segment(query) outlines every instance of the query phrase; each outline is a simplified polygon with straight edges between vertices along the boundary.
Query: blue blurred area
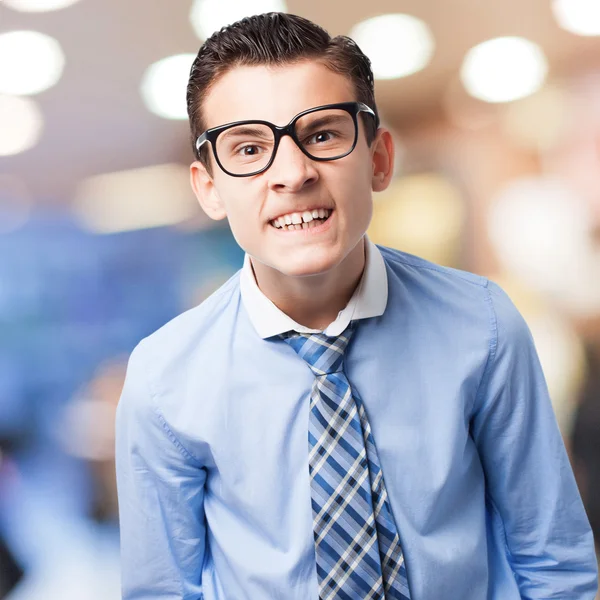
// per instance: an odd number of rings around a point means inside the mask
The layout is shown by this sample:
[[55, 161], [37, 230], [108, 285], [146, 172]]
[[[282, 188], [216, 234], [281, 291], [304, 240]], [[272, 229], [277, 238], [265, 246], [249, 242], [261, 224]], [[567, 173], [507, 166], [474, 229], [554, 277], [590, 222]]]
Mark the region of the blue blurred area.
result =
[[[112, 553], [118, 552], [115, 514], [95, 522], [92, 515], [98, 483], [88, 461], [67, 452], [60, 441], [65, 410], [82, 387], [92, 379], [99, 365], [116, 357], [124, 361], [138, 341], [192, 305], [241, 266], [243, 255], [227, 228], [190, 233], [172, 228], [158, 228], [105, 236], [93, 235], [81, 230], [66, 212], [37, 212], [23, 229], [0, 236], [0, 444], [4, 458], [0, 476], [0, 530], [29, 577], [28, 586], [38, 573], [51, 598], [51, 583], [46, 570], [61, 552], [70, 557], [76, 547], [78, 559], [86, 555], [84, 548], [108, 543]], [[33, 598], [37, 592], [33, 589], [14, 598]], [[51, 570], [56, 575], [61, 569], [56, 564]]]

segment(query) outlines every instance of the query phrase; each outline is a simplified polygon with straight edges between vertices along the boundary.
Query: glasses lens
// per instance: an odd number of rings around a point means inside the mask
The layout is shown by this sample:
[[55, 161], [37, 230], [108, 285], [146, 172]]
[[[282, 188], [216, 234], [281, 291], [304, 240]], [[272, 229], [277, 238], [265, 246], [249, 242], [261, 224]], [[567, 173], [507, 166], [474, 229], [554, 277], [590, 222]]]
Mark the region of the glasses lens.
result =
[[334, 159], [349, 153], [355, 143], [356, 133], [356, 128], [354, 119], [347, 111], [336, 109], [325, 109], [306, 114], [298, 120], [295, 127], [297, 137], [306, 152], [315, 158]]
[[257, 123], [246, 123], [241, 125], [227, 129], [220, 134], [216, 143], [216, 153], [224, 169], [236, 175], [243, 175], [253, 173], [260, 170], [266, 166], [272, 155], [274, 144], [274, 138], [272, 130], [268, 127]]

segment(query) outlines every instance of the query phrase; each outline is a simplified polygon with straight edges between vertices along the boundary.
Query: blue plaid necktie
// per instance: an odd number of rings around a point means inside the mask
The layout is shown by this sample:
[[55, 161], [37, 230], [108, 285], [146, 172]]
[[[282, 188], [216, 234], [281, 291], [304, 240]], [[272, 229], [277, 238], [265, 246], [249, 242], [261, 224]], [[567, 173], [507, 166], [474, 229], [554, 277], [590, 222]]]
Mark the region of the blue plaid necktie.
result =
[[409, 600], [410, 596], [400, 540], [390, 507], [379, 461], [364, 406], [343, 372], [343, 355], [353, 331], [352, 323], [340, 337], [330, 337], [323, 334], [301, 334], [290, 332], [281, 336], [308, 364], [315, 376], [310, 398], [309, 441], [309, 464], [317, 574], [320, 600]]

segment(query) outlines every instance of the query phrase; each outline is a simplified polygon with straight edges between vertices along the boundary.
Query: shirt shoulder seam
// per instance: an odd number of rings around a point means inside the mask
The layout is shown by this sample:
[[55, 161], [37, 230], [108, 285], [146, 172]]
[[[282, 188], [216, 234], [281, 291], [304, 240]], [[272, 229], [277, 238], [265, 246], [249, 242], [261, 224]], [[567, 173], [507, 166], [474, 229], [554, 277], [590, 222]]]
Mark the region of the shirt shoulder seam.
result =
[[185, 447], [180, 441], [171, 429], [159, 408], [156, 394], [144, 365], [144, 378], [152, 403], [153, 412], [155, 413], [164, 431], [171, 442], [186, 459], [194, 461], [198, 466], [202, 466], [202, 462], [188, 450]]
[[421, 269], [433, 271], [445, 275], [458, 278], [470, 284], [480, 288], [487, 288], [489, 283], [489, 279], [478, 275], [472, 274], [480, 280], [474, 280], [461, 274], [460, 270], [454, 269], [450, 270], [441, 266], [432, 263], [426, 264], [414, 262], [400, 256], [394, 255], [389, 256], [386, 254], [384, 258], [384, 262], [389, 259], [391, 261]]
[[480, 403], [483, 394], [490, 374], [492, 365], [495, 360], [498, 344], [498, 330], [497, 315], [494, 307], [490, 289], [486, 285], [486, 292], [485, 301], [487, 305], [489, 314], [489, 338], [488, 355], [484, 369], [476, 392], [473, 399], [473, 404], [471, 410]]

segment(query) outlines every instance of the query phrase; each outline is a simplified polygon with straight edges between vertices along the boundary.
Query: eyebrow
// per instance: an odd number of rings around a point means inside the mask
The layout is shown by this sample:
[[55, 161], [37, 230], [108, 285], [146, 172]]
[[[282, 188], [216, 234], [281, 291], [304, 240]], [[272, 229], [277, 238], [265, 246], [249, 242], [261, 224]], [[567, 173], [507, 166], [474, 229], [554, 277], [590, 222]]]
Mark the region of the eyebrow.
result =
[[[345, 116], [343, 115], [327, 115], [316, 119], [305, 125], [302, 125], [302, 129], [308, 129], [321, 127], [327, 125], [335, 124], [336, 121], [340, 121], [344, 120]], [[302, 122], [303, 118], [301, 118], [300, 123]]]
[[254, 127], [250, 124], [246, 125], [241, 125], [233, 127], [230, 129], [225, 130], [222, 134], [223, 137], [252, 136], [253, 136], [265, 139], [272, 139], [272, 134], [271, 130], [265, 130], [265, 128]]

